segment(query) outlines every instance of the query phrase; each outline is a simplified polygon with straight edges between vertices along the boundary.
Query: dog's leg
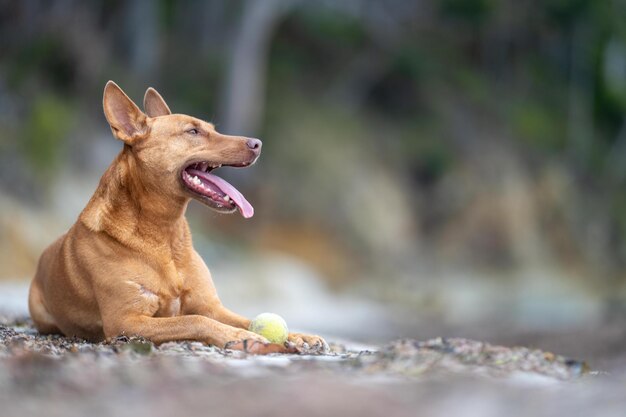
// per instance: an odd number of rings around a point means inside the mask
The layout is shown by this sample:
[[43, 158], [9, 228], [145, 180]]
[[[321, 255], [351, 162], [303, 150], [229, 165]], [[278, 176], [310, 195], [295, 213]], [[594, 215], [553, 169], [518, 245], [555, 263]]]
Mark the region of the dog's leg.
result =
[[180, 312], [181, 315], [169, 317], [153, 317], [158, 310], [160, 301], [157, 295], [146, 289], [143, 285], [131, 280], [125, 280], [119, 277], [124, 275], [137, 276], [137, 271], [143, 272], [142, 278], [143, 282], [159, 280], [159, 275], [150, 276], [143, 264], [127, 262], [124, 266], [124, 270], [120, 272], [118, 264], [107, 264], [109, 271], [103, 271], [110, 277], [118, 277], [117, 279], [101, 280], [93, 287], [100, 309], [104, 335], [107, 339], [120, 335], [144, 337], [158, 344], [171, 341], [191, 340], [226, 348], [245, 350], [252, 353], [289, 352], [288, 347], [271, 344], [263, 337], [247, 330], [233, 327], [202, 315]]
[[[194, 297], [188, 297], [183, 304], [184, 308], [183, 314], [198, 314], [218, 321], [225, 324], [242, 329], [248, 329], [250, 324], [250, 320], [231, 311], [223, 306], [218, 296], [210, 273], [201, 257], [195, 251], [192, 260], [187, 266], [188, 270], [186, 274], [186, 279], [185, 286], [194, 290], [189, 292]], [[313, 351], [324, 352], [328, 350], [328, 346], [324, 339], [319, 336], [296, 333], [290, 333], [288, 339], [290, 347], [294, 347], [299, 351]]]
[[60, 334], [61, 332], [50, 313], [48, 311], [45, 305], [38, 280], [33, 280], [29, 292], [28, 304], [31, 317], [38, 331], [44, 334]]
[[233, 312], [222, 305], [220, 300], [215, 297], [211, 302], [200, 297], [199, 303], [186, 303], [184, 314], [196, 314], [210, 318], [224, 324], [237, 328], [246, 330], [250, 327], [251, 320], [245, 317]]
[[248, 329], [250, 325], [251, 320], [244, 317], [233, 312], [226, 308], [222, 305], [217, 306], [219, 307], [213, 309], [213, 310], [210, 314], [214, 319], [222, 323], [235, 327], [243, 329]]
[[249, 331], [232, 327], [200, 315], [190, 315], [188, 316], [166, 317], [156, 317], [138, 316], [119, 318], [111, 322], [104, 323], [104, 332], [107, 339], [120, 335], [135, 336], [141, 336], [157, 344], [172, 341], [192, 340], [214, 345], [223, 348], [237, 349], [260, 354], [290, 351], [282, 346], [269, 344], [266, 339]]
[[224, 307], [219, 298], [209, 270], [203, 260], [195, 250], [190, 262], [185, 266], [186, 270], [184, 271], [185, 281], [185, 287], [188, 295], [183, 302], [183, 309], [182, 314], [196, 314], [204, 316], [234, 327], [247, 330], [250, 324], [250, 320], [240, 315], [235, 313]]
[[105, 320], [104, 325], [105, 337], [109, 338], [121, 335], [144, 337], [158, 344], [169, 341], [193, 340], [224, 347], [228, 342], [246, 339], [264, 341], [251, 334], [245, 334], [242, 330], [233, 328], [203, 316], [190, 315], [188, 316], [164, 317], [132, 316], [120, 317], [113, 320]]
[[299, 333], [289, 333], [288, 340], [291, 344], [295, 346], [298, 351], [309, 352], [329, 352], [329, 347], [326, 341], [322, 337], [315, 335], [311, 335]]
[[[250, 320], [229, 310], [220, 304], [219, 306], [212, 305], [209, 310], [209, 306], [200, 307], [198, 313], [204, 316], [210, 317], [222, 323], [242, 329], [248, 329], [250, 325]], [[299, 333], [289, 333], [288, 340], [291, 346], [302, 352], [327, 352], [329, 347], [325, 340], [321, 337], [316, 335], [311, 335]]]
[[[311, 335], [299, 333], [289, 333], [288, 340], [298, 351], [309, 352], [327, 352], [329, 347], [325, 340], [321, 337], [316, 335]], [[250, 325], [250, 320], [235, 313], [220, 305], [219, 307], [215, 308], [212, 313], [212, 317], [220, 322], [236, 327], [244, 329], [248, 329]]]

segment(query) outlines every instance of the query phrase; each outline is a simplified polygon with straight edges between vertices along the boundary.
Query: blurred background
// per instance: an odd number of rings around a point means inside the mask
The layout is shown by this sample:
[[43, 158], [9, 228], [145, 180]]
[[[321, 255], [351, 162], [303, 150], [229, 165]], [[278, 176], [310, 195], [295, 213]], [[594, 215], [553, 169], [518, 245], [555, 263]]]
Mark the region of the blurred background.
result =
[[371, 343], [398, 337], [466, 336], [497, 342], [530, 344], [601, 361], [620, 351], [626, 339], [626, 45], [626, 2], [622, 0], [432, 0], [254, 1], [94, 0], [22, 1], [0, 0], [0, 278], [1, 308], [25, 311], [25, 294], [41, 251], [73, 223], [121, 146], [112, 136], [100, 106], [105, 81], [113, 79], [139, 104], [148, 85], [157, 88], [175, 113], [187, 113], [215, 123], [220, 132], [260, 137], [264, 143], [262, 158], [247, 170], [223, 169], [219, 172], [246, 195], [257, 211], [253, 219], [219, 215], [192, 201], [188, 211], [196, 247], [210, 267], [225, 305], [250, 316], [269, 310], [283, 315], [292, 327]]

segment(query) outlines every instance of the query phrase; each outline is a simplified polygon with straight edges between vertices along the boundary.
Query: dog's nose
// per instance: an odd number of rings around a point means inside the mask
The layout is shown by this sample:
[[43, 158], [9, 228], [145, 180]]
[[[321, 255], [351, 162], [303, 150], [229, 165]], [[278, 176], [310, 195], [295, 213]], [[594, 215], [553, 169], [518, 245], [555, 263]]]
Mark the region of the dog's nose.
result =
[[254, 138], [249, 138], [247, 141], [247, 146], [252, 150], [258, 153], [261, 151], [262, 144], [261, 140]]

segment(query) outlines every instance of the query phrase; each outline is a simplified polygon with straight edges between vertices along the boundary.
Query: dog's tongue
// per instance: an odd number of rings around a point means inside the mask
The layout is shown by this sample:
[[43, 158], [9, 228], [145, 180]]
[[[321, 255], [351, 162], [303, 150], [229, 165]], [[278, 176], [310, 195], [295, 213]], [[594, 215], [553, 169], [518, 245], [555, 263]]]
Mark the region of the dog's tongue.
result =
[[251, 218], [254, 214], [254, 210], [252, 206], [238, 190], [233, 186], [222, 178], [207, 172], [202, 172], [201, 175], [206, 179], [218, 187], [222, 191], [232, 199], [235, 204], [238, 208], [241, 214], [245, 218]]

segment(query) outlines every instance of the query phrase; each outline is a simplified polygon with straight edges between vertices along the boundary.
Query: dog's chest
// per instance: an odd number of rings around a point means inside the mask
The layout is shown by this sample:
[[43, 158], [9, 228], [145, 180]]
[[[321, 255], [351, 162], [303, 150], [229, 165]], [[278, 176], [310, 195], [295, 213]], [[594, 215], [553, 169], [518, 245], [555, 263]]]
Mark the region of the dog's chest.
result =
[[180, 314], [181, 307], [180, 296], [172, 297], [174, 296], [160, 296], [159, 299], [159, 308], [156, 312], [155, 317], [171, 317], [176, 316]]
[[145, 285], [131, 282], [129, 282], [139, 290], [140, 302], [143, 305], [145, 313], [154, 317], [173, 317], [181, 314], [181, 305], [182, 287], [181, 283], [173, 280], [164, 285], [161, 281], [160, 286], [156, 283], [146, 283]]
[[180, 270], [175, 267], [173, 261], [169, 266], [167, 273], [168, 278], [167, 285], [163, 285], [158, 293], [158, 309], [154, 315], [156, 317], [172, 317], [180, 315], [181, 311], [181, 300], [183, 277]]
[[139, 291], [140, 300], [137, 301], [142, 305], [145, 314], [155, 317], [172, 317], [181, 315], [183, 307], [184, 291], [183, 292], [184, 274], [186, 272], [176, 266], [173, 261], [162, 266], [158, 278], [153, 280], [140, 283], [129, 281], [129, 283], [136, 287]]
[[138, 288], [141, 299], [140, 303], [143, 305], [145, 313], [154, 317], [171, 317], [179, 315], [181, 310], [181, 301], [180, 292], [176, 291], [164, 291], [152, 290], [140, 284], [131, 283]]

